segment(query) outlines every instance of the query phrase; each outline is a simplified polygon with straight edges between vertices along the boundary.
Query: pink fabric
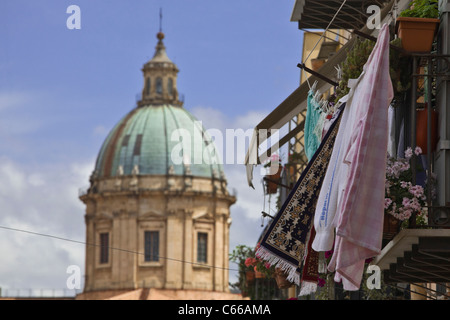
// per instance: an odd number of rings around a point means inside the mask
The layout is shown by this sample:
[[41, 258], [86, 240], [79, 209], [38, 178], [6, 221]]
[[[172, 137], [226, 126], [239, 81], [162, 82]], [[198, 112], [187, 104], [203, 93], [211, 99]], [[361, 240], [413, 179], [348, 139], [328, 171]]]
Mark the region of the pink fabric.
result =
[[386, 157], [388, 138], [388, 108], [393, 96], [393, 90], [389, 72], [389, 30], [386, 23], [380, 31], [378, 40], [364, 68], [364, 72], [360, 78], [353, 95], [351, 110], [355, 113], [354, 121], [350, 123], [352, 127], [350, 140], [344, 151], [344, 162], [348, 164], [347, 181], [338, 210], [338, 221], [336, 229], [336, 239], [334, 252], [329, 269], [336, 272], [335, 280], [343, 282], [344, 290], [358, 290], [361, 282], [365, 259], [378, 255], [381, 250], [384, 204]]

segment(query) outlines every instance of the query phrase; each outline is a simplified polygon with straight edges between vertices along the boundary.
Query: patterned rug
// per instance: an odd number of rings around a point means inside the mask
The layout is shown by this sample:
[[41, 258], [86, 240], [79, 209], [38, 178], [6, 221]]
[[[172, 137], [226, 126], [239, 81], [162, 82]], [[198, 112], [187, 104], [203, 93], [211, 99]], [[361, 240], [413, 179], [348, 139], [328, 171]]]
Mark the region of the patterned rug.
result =
[[332, 152], [344, 106], [342, 105], [338, 117], [331, 126], [314, 155], [302, 173], [299, 179], [280, 210], [274, 219], [263, 237], [256, 255], [262, 259], [268, 261], [270, 264], [280, 268], [288, 274], [288, 280], [299, 285], [301, 280], [305, 257], [307, 252], [307, 243], [308, 239], [314, 219], [315, 208], [322, 184]]

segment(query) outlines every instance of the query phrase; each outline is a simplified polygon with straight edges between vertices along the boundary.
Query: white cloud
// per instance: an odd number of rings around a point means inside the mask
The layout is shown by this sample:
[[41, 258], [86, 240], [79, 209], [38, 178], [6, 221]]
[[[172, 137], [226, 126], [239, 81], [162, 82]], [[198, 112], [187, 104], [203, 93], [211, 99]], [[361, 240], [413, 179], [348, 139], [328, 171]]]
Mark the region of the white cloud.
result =
[[219, 110], [215, 109], [211, 107], [198, 106], [191, 109], [191, 113], [200, 121], [202, 122], [203, 126], [207, 129], [220, 129], [223, 133], [227, 129], [230, 124], [230, 120]]
[[42, 174], [38, 173], [33, 173], [28, 176], [28, 182], [30, 186], [37, 187], [41, 187], [45, 185], [45, 179]]
[[69, 265], [76, 264], [84, 271], [84, 245], [35, 234], [11, 230], [5, 228], [11, 228], [80, 241], [84, 241], [85, 237], [84, 214], [84, 206], [78, 199], [78, 187], [86, 184], [92, 169], [92, 162], [67, 164], [49, 164], [38, 168], [16, 163], [3, 156], [0, 160], [0, 203], [0, 226], [5, 227], [0, 229], [0, 254], [3, 258], [0, 267], [0, 286], [5, 290], [13, 288], [65, 288], [65, 282], [68, 276], [65, 271]]
[[109, 133], [110, 129], [109, 129], [102, 125], [99, 125], [95, 127], [93, 131], [94, 136], [104, 137], [105, 136]]
[[3, 136], [10, 136], [31, 133], [43, 127], [42, 118], [36, 116], [36, 106], [40, 104], [42, 99], [41, 94], [37, 94], [30, 92], [1, 91], [0, 94], [0, 134]]
[[13, 108], [20, 107], [31, 101], [31, 97], [27, 94], [22, 93], [18, 92], [0, 92], [0, 111]]

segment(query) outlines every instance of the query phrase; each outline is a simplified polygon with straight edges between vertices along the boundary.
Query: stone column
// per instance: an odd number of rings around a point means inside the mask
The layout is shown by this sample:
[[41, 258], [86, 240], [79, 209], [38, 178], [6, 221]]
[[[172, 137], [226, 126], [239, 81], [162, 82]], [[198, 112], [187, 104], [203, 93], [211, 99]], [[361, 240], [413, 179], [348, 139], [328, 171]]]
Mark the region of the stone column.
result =
[[182, 252], [184, 247], [183, 240], [183, 223], [179, 216], [180, 212], [176, 210], [169, 210], [167, 217], [166, 251], [167, 257], [171, 258], [166, 261], [166, 279], [165, 288], [170, 289], [181, 289], [182, 285], [183, 261], [183, 256]]
[[96, 246], [91, 245], [95, 243], [95, 232], [93, 218], [92, 214], [85, 214], [86, 232], [86, 244], [87, 242], [85, 254], [85, 279], [84, 291], [88, 291], [92, 290], [94, 286], [95, 270], [95, 250]]
[[[183, 243], [184, 241], [183, 256], [183, 260], [186, 261], [194, 262], [193, 251], [193, 246], [192, 248], [193, 240], [193, 221], [192, 219], [193, 211], [186, 210], [184, 213], [184, 236]], [[192, 289], [193, 287], [192, 278], [193, 280], [193, 271], [192, 264], [188, 263], [183, 263], [183, 289]]]

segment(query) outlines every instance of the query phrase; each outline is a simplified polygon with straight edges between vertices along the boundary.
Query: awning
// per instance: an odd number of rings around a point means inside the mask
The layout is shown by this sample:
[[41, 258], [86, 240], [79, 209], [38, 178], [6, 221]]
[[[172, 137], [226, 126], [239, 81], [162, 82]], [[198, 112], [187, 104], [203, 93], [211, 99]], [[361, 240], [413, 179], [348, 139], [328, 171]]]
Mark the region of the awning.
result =
[[[303, 128], [303, 122], [279, 139], [278, 143], [261, 153], [259, 147], [270, 135], [271, 130], [279, 130], [293, 118], [306, 109], [307, 103], [306, 99], [309, 91], [308, 82], [304, 82], [276, 108], [254, 128], [253, 134], [245, 161], [249, 181], [249, 185], [252, 186], [251, 182], [252, 178], [251, 172], [254, 165], [263, 163], [279, 148], [300, 132]], [[347, 54], [347, 50], [354, 44], [354, 39], [346, 43], [343, 48], [331, 57], [319, 70], [319, 73], [331, 79], [336, 79], [336, 71], [335, 66], [343, 62]], [[311, 75], [308, 80], [311, 84], [317, 81], [317, 85], [316, 89], [321, 92], [325, 92], [332, 87], [329, 83]]]
[[[326, 92], [331, 88], [331, 84], [313, 75], [308, 78], [308, 81], [303, 83], [264, 119], [254, 128], [252, 138], [246, 155], [245, 162], [247, 173], [248, 184], [252, 187], [253, 171], [254, 166], [263, 163], [268, 160], [271, 155], [303, 129], [303, 122], [294, 128], [284, 136], [279, 139], [278, 143], [274, 143], [266, 150], [260, 150], [261, 145], [268, 139], [272, 130], [279, 130], [291, 120], [303, 111], [306, 110], [309, 87], [308, 83], [312, 84], [317, 80], [317, 85], [316, 89], [320, 92]], [[353, 46], [356, 38], [352, 38], [337, 52], [331, 56], [323, 66], [317, 72], [329, 79], [336, 80], [336, 67], [344, 61], [347, 55], [347, 51]], [[294, 9], [292, 16], [296, 19], [308, 20], [309, 18], [302, 14], [308, 8], [317, 8], [324, 3], [328, 4], [330, 8], [334, 9], [333, 17], [341, 5], [343, 1], [323, 1], [297, 0]], [[381, 11], [381, 21], [388, 19], [388, 14], [394, 4], [394, 0], [391, 0], [389, 4], [383, 7]], [[381, 4], [387, 1], [350, 1], [346, 1], [356, 6], [356, 2], [360, 3], [372, 3]], [[364, 24], [361, 28], [352, 27], [352, 29], [358, 29], [364, 33], [369, 34], [377, 30], [368, 30]], [[339, 23], [340, 20], [336, 20], [332, 27], [336, 29], [347, 27]], [[327, 24], [317, 25], [315, 27], [326, 28]], [[324, 16], [328, 24], [332, 17]], [[341, 10], [347, 7], [346, 4]], [[349, 13], [351, 8], [347, 8]]]
[[[338, 1], [328, 0], [296, 0], [291, 17], [291, 21], [298, 21], [300, 29], [325, 29], [328, 25], [343, 2], [343, 0]], [[345, 4], [330, 27], [332, 29], [360, 29], [364, 27], [368, 19], [372, 14], [371, 10], [367, 13], [368, 6], [376, 5], [382, 8], [390, 0], [347, 0]]]

